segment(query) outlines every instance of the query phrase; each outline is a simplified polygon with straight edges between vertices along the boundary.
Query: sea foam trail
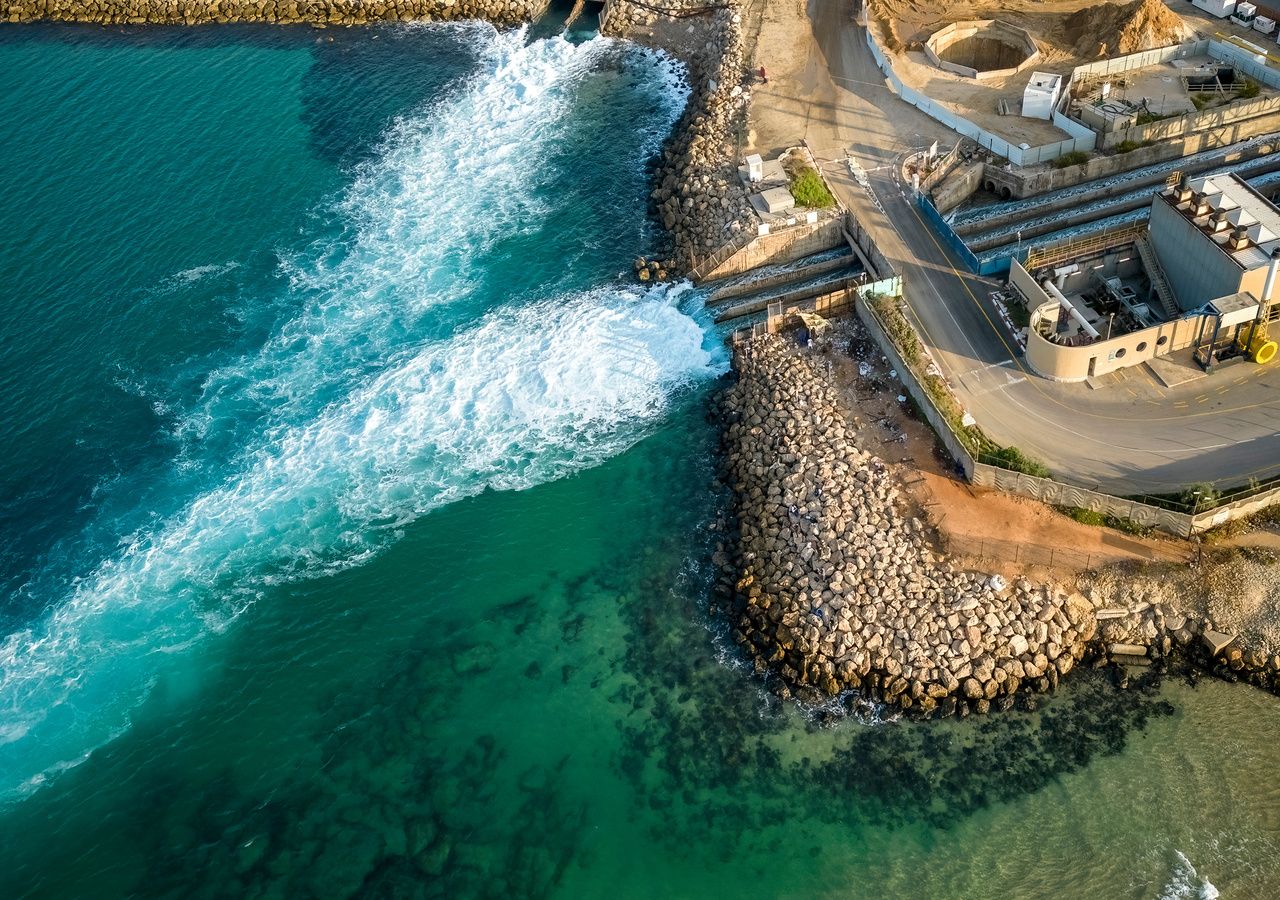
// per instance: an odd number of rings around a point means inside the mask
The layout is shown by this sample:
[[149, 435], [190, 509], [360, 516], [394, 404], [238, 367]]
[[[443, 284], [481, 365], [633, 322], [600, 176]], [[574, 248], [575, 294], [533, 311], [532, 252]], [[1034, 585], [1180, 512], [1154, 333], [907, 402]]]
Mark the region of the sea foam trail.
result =
[[482, 42], [482, 68], [455, 96], [431, 109], [429, 115], [403, 119], [393, 124], [375, 159], [362, 166], [335, 211], [346, 232], [339, 240], [322, 239], [304, 257], [283, 262], [290, 281], [290, 317], [259, 353], [216, 370], [206, 380], [202, 401], [184, 420], [180, 429], [196, 441], [245, 420], [247, 403], [274, 421], [299, 421], [340, 396], [353, 378], [374, 373], [427, 334], [452, 321], [449, 311], [482, 308], [493, 299], [481, 296], [496, 244], [536, 231], [557, 205], [573, 201], [562, 194], [541, 189], [546, 178], [538, 166], [562, 145], [583, 77], [609, 57], [626, 56], [658, 126], [633, 149], [635, 166], [641, 165], [678, 116], [688, 94], [677, 66], [669, 58], [598, 37], [577, 46], [557, 37], [526, 45], [524, 29], [500, 34], [485, 24], [450, 26]]
[[[259, 353], [216, 371], [183, 425], [188, 435], [207, 434], [248, 402], [266, 410], [222, 477], [163, 522], [142, 532], [70, 589], [45, 620], [8, 636], [0, 647], [0, 802], [21, 798], [123, 731], [166, 660], [226, 626], [270, 585], [358, 565], [430, 510], [488, 489], [521, 490], [591, 466], [630, 447], [658, 423], [677, 392], [722, 370], [723, 360], [696, 321], [680, 309], [682, 288], [600, 288], [459, 318], [441, 336], [422, 338], [416, 318], [424, 309], [447, 305], [482, 261], [493, 220], [516, 226], [537, 211], [534, 191], [513, 172], [494, 173], [503, 155], [521, 157], [557, 134], [549, 124], [565, 113], [566, 84], [585, 75], [608, 42], [576, 48], [556, 38], [525, 47], [521, 36], [489, 33], [489, 69], [425, 120], [398, 122], [378, 161], [363, 169], [340, 205], [348, 233], [293, 266], [297, 313]], [[486, 191], [484, 227], [447, 204], [472, 202], [493, 176], [505, 179], [502, 198]], [[477, 121], [487, 121], [502, 138], [474, 138], [470, 161], [444, 158], [462, 150]], [[444, 219], [425, 215], [423, 192], [445, 206]], [[453, 173], [446, 198], [436, 181], [442, 165]]]
[[1172, 872], [1160, 895], [1160, 900], [1216, 900], [1220, 895], [1218, 890], [1208, 879], [1201, 876], [1185, 854], [1175, 849], [1175, 859]]

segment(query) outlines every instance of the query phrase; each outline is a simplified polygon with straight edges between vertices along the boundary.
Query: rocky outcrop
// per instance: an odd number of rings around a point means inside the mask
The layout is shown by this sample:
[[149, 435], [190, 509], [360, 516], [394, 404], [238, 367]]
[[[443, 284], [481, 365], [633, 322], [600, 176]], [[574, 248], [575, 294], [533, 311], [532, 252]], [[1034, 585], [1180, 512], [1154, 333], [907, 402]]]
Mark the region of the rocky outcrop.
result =
[[[1236, 609], [1213, 614], [1219, 600], [1226, 606], [1242, 605], [1239, 593], [1218, 598], [1217, 569], [1236, 569], [1241, 566], [1228, 561], [1206, 564], [1207, 572], [1173, 572], [1162, 577], [1112, 570], [1083, 578], [1082, 590], [1094, 606], [1099, 625], [1098, 636], [1100, 656], [1123, 668], [1183, 663], [1230, 682], [1245, 682], [1280, 696], [1280, 658], [1271, 629], [1258, 629], [1258, 623], [1241, 617]], [[1196, 592], [1202, 579], [1216, 591], [1209, 604], [1197, 602]]]
[[738, 378], [723, 398], [725, 473], [736, 500], [737, 545], [721, 560], [728, 576], [723, 582], [735, 638], [755, 660], [757, 671], [781, 677], [780, 692], [811, 699], [857, 689], [908, 710], [947, 713], [1010, 705], [1016, 692], [1049, 691], [1082, 658], [1097, 626], [1092, 607], [1084, 598], [1022, 580], [1011, 586], [992, 576], [960, 570], [935, 557], [927, 542], [924, 524], [901, 509], [894, 475], [884, 463], [856, 447], [852, 425], [839, 405], [819, 353], [792, 347], [780, 336], [762, 336], [739, 345], [733, 362]]
[[[651, 196], [654, 212], [669, 236], [668, 260], [661, 267], [672, 274], [686, 274], [700, 261], [731, 241], [753, 218], [745, 188], [738, 179], [735, 134], [744, 122], [749, 95], [744, 85], [744, 54], [741, 15], [733, 8], [714, 9], [703, 14], [669, 20], [647, 8], [621, 0], [609, 4], [602, 29], [605, 33], [665, 44], [647, 29], [660, 21], [677, 25], [682, 32], [691, 27], [699, 41], [686, 49], [663, 46], [683, 56], [689, 68], [691, 95], [684, 113], [661, 155]], [[689, 11], [703, 3], [663, 3], [664, 8]]]
[[196, 24], [242, 22], [358, 25], [381, 21], [431, 21], [482, 19], [501, 24], [512, 24], [535, 19], [546, 10], [549, 0], [10, 0], [4, 10], [8, 22], [63, 21], [109, 24]]

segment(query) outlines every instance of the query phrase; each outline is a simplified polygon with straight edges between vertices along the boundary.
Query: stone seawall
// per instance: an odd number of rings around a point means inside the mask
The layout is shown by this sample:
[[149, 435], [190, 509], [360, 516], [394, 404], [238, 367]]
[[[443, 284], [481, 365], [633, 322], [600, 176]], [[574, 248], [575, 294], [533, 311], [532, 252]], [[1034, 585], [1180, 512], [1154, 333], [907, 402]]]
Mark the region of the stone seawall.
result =
[[[659, 160], [651, 196], [654, 213], [671, 239], [662, 269], [671, 274], [686, 274], [697, 262], [729, 242], [752, 216], [746, 190], [737, 177], [736, 134], [744, 125], [749, 94], [744, 85], [744, 52], [741, 16], [735, 8], [718, 8], [696, 15], [669, 17], [624, 0], [610, 2], [601, 30], [607, 34], [634, 39], [678, 54], [688, 64], [691, 93], [688, 104]], [[684, 0], [661, 5], [677, 12], [694, 10], [705, 5]]]
[[755, 661], [757, 671], [780, 677], [779, 693], [813, 701], [853, 689], [911, 711], [946, 714], [1012, 706], [1014, 694], [1051, 691], [1084, 655], [1097, 626], [1092, 605], [1082, 597], [1020, 579], [1012, 586], [980, 573], [962, 571], [935, 557], [928, 544], [925, 525], [900, 505], [895, 475], [884, 463], [857, 447], [853, 424], [831, 385], [823, 356], [836, 348], [799, 349], [782, 336], [767, 335], [739, 344], [733, 361], [737, 379], [722, 400], [725, 477], [735, 496], [736, 549], [720, 560], [726, 575], [721, 581], [735, 638]]
[[513, 24], [538, 18], [546, 9], [550, 0], [9, 0], [0, 9], [8, 22], [62, 21], [107, 24], [154, 24], [187, 25], [240, 22], [358, 25], [381, 21], [439, 21], [469, 19], [483, 19], [499, 24]]

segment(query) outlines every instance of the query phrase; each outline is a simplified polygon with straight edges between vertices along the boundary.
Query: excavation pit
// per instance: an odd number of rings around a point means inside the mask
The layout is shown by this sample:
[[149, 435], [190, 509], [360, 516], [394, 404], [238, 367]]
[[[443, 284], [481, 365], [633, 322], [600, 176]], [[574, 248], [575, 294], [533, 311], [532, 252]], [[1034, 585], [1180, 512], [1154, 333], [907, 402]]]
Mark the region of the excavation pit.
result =
[[946, 71], [965, 77], [980, 79], [1002, 78], [1013, 75], [1040, 61], [1040, 53], [1034, 40], [1026, 30], [999, 20], [974, 20], [953, 23], [933, 33], [924, 44], [925, 53], [932, 64]]

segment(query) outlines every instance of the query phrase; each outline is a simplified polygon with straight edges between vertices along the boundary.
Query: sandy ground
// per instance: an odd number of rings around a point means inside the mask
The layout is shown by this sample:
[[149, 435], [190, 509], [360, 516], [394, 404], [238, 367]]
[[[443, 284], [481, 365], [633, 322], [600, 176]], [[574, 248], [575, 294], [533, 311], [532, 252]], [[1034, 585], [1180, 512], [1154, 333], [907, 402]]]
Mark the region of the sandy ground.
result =
[[[1020, 110], [1024, 90], [1035, 71], [1061, 74], [1066, 79], [1076, 64], [1073, 60], [1053, 62], [1044, 59], [1034, 67], [1007, 77], [978, 80], [958, 76], [932, 66], [922, 52], [913, 51], [896, 55], [894, 69], [903, 82], [985, 129], [1015, 144], [1027, 143], [1034, 147], [1070, 139], [1071, 135], [1047, 121], [1022, 117], [1016, 113]], [[998, 113], [998, 102], [1005, 99], [1015, 114], [1005, 116]]]
[[[1093, 567], [1125, 560], [1185, 562], [1194, 552], [1188, 543], [1157, 536], [1139, 537], [1100, 527], [1084, 525], [1037, 501], [973, 486], [956, 477], [949, 460], [938, 451], [932, 430], [898, 400], [902, 389], [870, 339], [850, 324], [841, 324], [829, 356], [836, 385], [855, 422], [859, 446], [895, 466], [911, 509], [935, 527], [939, 536], [938, 550], [970, 548], [980, 542], [987, 550], [981, 565], [986, 570], [999, 570], [1010, 576], [1029, 571], [1022, 563], [1029, 551], [1043, 563], [1053, 550], [1067, 552], [1071, 559], [1029, 567], [1063, 576], [1082, 569], [1084, 559]], [[1014, 547], [1021, 548], [1016, 561]]]

